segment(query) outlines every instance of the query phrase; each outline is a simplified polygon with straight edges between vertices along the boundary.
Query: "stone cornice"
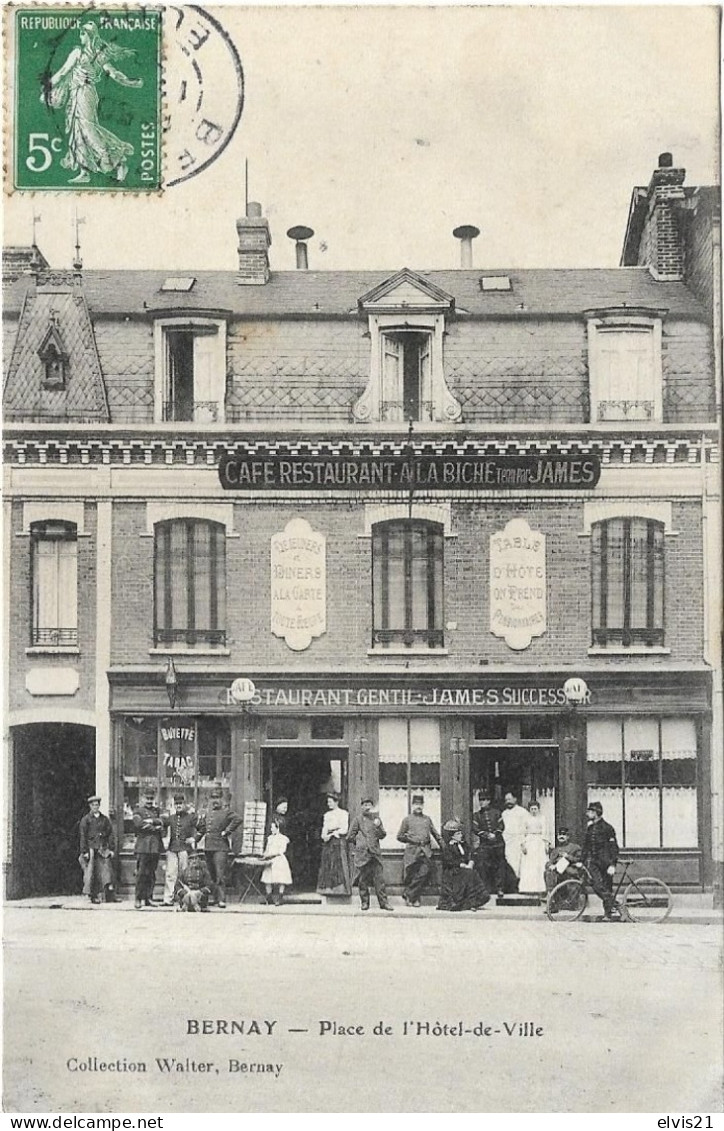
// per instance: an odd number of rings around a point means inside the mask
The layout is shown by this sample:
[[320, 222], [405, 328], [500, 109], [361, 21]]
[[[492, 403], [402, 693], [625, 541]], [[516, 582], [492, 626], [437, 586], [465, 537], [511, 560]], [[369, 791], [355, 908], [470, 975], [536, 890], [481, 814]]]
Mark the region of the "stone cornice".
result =
[[718, 432], [714, 425], [699, 428], [667, 426], [627, 428], [523, 429], [432, 429], [428, 427], [409, 438], [408, 433], [353, 430], [295, 431], [244, 430], [243, 434], [229, 428], [175, 430], [102, 428], [93, 426], [44, 428], [15, 424], [4, 431], [4, 460], [9, 466], [135, 466], [214, 467], [225, 452], [241, 444], [250, 456], [282, 454], [317, 455], [321, 452], [352, 457], [426, 455], [451, 456], [474, 455], [481, 458], [509, 455], [553, 457], [560, 455], [598, 455], [604, 467], [645, 465], [688, 466], [718, 461]]

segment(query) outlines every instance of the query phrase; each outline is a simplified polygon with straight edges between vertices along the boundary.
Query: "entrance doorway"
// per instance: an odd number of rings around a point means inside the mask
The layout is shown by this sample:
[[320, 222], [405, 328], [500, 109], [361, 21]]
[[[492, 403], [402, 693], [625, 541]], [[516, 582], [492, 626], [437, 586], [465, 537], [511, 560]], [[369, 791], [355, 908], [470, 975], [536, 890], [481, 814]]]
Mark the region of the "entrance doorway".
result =
[[44, 724], [13, 727], [14, 775], [14, 815], [13, 819], [14, 863], [13, 895], [17, 898], [39, 895], [80, 893], [82, 886], [82, 874], [78, 863], [79, 847], [79, 823], [87, 808], [87, 797], [95, 790], [95, 733], [94, 728], [75, 724]]
[[322, 848], [321, 828], [326, 806], [326, 792], [335, 791], [341, 795], [340, 805], [346, 809], [347, 785], [347, 748], [292, 747], [263, 747], [263, 772], [264, 794], [270, 816], [281, 797], [287, 797], [288, 809], [286, 834], [289, 838], [288, 858], [292, 873], [294, 887], [298, 891], [313, 891], [316, 886]]
[[552, 836], [556, 823], [556, 792], [558, 761], [558, 747], [537, 745], [517, 746], [472, 745], [470, 749], [470, 783], [475, 808], [477, 808], [477, 791], [481, 789], [490, 793], [497, 807], [502, 809], [505, 792], [513, 792], [522, 806], [526, 807], [533, 800], [537, 800], [541, 806], [541, 811]]

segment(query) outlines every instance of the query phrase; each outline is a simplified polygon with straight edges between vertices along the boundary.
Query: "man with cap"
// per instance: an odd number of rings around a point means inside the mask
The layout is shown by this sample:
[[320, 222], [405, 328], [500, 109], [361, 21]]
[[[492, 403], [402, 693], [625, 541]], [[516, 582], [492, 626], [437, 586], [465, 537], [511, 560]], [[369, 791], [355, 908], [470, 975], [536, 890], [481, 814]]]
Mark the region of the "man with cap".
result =
[[569, 828], [561, 826], [558, 830], [556, 837], [556, 844], [549, 850], [548, 859], [544, 872], [544, 878], [547, 891], [551, 891], [553, 887], [567, 879], [578, 878], [575, 865], [580, 865], [582, 854], [581, 847], [570, 839]]
[[361, 813], [352, 820], [348, 833], [348, 842], [352, 847], [352, 854], [355, 871], [353, 885], [358, 884], [362, 911], [370, 908], [370, 887], [374, 889], [381, 910], [393, 911], [389, 903], [384, 882], [380, 843], [386, 837], [386, 832], [370, 798], [365, 798], [361, 804]]
[[620, 914], [614, 905], [613, 888], [613, 879], [619, 851], [616, 835], [612, 826], [603, 819], [603, 808], [600, 802], [595, 801], [588, 804], [586, 811], [587, 826], [583, 846], [583, 860], [590, 873], [593, 889], [602, 901], [605, 919], [620, 919]]
[[175, 888], [179, 875], [186, 871], [189, 850], [195, 847], [198, 832], [199, 820], [193, 808], [187, 806], [183, 792], [179, 792], [174, 795], [173, 812], [163, 813], [162, 819], [169, 838], [166, 854], [166, 866], [163, 901], [165, 906], [173, 906]]
[[135, 808], [133, 815], [133, 824], [136, 831], [135, 851], [136, 859], [135, 909], [154, 905], [153, 894], [157, 867], [162, 850], [163, 823], [155, 799], [155, 790], [150, 787], [145, 790], [144, 802]]
[[211, 793], [211, 809], [206, 813], [203, 827], [205, 831], [205, 858], [211, 881], [213, 898], [220, 908], [226, 907], [226, 875], [230, 845], [228, 838], [242, 823], [242, 818], [228, 808], [224, 808], [222, 790], [216, 787]]
[[480, 807], [472, 816], [472, 829], [478, 840], [478, 846], [474, 854], [475, 867], [486, 890], [502, 897], [505, 886], [505, 844], [503, 836], [503, 823], [500, 810], [492, 804], [490, 795], [482, 790], [477, 793]]
[[115, 891], [112, 861], [116, 850], [116, 839], [112, 824], [108, 817], [100, 812], [101, 798], [95, 794], [88, 798], [89, 812], [80, 820], [79, 831], [80, 851], [79, 862], [83, 871], [83, 894], [88, 895], [93, 904], [101, 904], [104, 892], [107, 902], [121, 902]]
[[438, 848], [442, 848], [442, 840], [430, 817], [423, 813], [424, 795], [415, 793], [411, 800], [411, 813], [403, 819], [396, 839], [405, 846], [403, 861], [403, 899], [410, 907], [421, 907], [421, 894], [430, 876], [433, 839]]

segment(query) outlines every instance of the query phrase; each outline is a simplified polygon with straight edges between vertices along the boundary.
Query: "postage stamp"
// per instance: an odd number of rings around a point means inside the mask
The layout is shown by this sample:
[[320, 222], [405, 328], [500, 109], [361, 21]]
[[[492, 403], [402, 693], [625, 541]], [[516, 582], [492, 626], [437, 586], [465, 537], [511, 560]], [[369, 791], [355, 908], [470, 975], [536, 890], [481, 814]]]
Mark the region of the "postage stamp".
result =
[[69, 7], [24, 7], [14, 11], [14, 42], [13, 187], [20, 190], [156, 191], [161, 187], [161, 70], [162, 14], [161, 9]]

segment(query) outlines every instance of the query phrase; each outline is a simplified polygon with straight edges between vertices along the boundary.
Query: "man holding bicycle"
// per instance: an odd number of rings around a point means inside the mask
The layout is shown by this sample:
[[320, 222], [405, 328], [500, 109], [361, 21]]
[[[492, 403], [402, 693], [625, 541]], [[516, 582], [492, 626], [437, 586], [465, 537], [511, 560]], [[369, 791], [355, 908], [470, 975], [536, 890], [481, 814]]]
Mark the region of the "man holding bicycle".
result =
[[602, 902], [605, 919], [620, 919], [620, 914], [613, 898], [613, 881], [619, 850], [615, 831], [612, 826], [603, 820], [603, 809], [600, 802], [594, 801], [589, 804], [586, 810], [587, 827], [584, 840], [583, 851], [584, 862], [590, 874], [593, 889]]

